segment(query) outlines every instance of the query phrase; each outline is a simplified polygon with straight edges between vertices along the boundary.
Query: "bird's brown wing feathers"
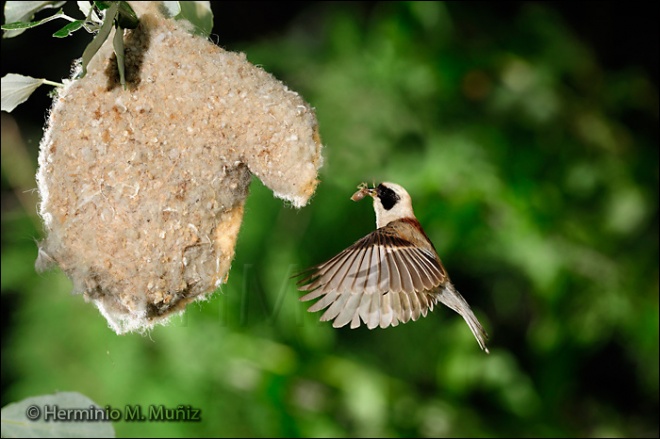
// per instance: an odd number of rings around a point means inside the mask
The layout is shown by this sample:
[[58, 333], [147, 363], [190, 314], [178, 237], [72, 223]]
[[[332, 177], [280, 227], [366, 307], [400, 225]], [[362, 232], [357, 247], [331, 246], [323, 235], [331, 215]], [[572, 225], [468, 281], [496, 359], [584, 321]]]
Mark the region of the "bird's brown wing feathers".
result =
[[[341, 327], [350, 323], [352, 328], [359, 327], [361, 319], [369, 328], [394, 326], [426, 315], [437, 300], [428, 292], [448, 280], [445, 270], [431, 245], [425, 246], [415, 245], [399, 236], [394, 226], [388, 225], [372, 232], [326, 262], [313, 267], [300, 274], [304, 276], [298, 283], [300, 290], [310, 292], [299, 299], [303, 301], [320, 299], [309, 308], [310, 313], [328, 308], [321, 317], [322, 321], [334, 320], [333, 327]], [[412, 227], [409, 223], [403, 227]]]

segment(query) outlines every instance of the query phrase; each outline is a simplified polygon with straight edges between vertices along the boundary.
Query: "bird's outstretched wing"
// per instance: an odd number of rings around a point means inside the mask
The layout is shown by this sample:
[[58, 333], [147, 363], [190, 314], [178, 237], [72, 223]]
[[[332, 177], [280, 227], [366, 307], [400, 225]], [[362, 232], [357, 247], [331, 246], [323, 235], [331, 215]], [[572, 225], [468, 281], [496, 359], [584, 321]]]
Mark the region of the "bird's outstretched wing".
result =
[[304, 278], [298, 281], [298, 289], [310, 292], [301, 298], [302, 301], [320, 299], [307, 310], [314, 312], [328, 308], [321, 317], [322, 321], [334, 320], [333, 327], [342, 327], [350, 322], [352, 328], [358, 327], [362, 320], [369, 328], [394, 326], [426, 315], [437, 301], [437, 297], [429, 292], [448, 281], [446, 272], [433, 248], [421, 248], [402, 238], [390, 225], [378, 229], [358, 241], [328, 261], [310, 268], [299, 274]]

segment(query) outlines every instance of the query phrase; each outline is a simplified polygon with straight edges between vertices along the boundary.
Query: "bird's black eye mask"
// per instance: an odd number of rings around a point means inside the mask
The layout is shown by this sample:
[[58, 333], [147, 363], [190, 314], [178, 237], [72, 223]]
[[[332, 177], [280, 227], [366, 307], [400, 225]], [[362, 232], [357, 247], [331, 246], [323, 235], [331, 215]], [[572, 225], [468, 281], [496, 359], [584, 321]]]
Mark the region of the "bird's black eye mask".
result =
[[381, 201], [382, 204], [385, 210], [389, 210], [399, 201], [400, 197], [391, 189], [387, 187], [380, 183], [377, 188], [377, 195]]

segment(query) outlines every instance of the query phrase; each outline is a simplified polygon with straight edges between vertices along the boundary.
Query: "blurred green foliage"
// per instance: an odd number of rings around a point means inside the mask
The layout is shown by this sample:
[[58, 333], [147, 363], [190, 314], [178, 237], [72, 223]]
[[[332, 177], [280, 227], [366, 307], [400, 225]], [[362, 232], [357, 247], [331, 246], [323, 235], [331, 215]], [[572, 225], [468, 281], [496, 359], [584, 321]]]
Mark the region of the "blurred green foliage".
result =
[[[453, 3], [378, 3], [368, 16], [358, 14], [351, 3], [313, 6], [281, 36], [242, 47], [249, 59], [283, 80], [316, 108], [326, 159], [318, 190], [310, 205], [298, 211], [283, 205], [257, 180], [253, 182], [229, 280], [210, 300], [190, 305], [183, 316], [144, 335], [116, 336], [93, 306], [70, 294], [71, 284], [59, 270], [37, 276], [33, 269], [40, 226], [23, 190], [34, 187], [32, 168], [15, 176], [26, 159], [19, 160], [20, 147], [10, 145], [3, 122], [2, 292], [4, 324], [2, 353], [3, 403], [54, 391], [78, 391], [111, 408], [137, 404], [191, 405], [202, 410], [202, 423], [115, 423], [116, 436], [466, 436], [630, 437], [658, 435], [658, 91], [640, 69], [603, 70], [590, 50], [575, 37], [555, 14], [541, 4], [528, 4], [509, 23], [496, 23], [469, 5]], [[461, 317], [441, 307], [422, 320], [387, 330], [335, 329], [307, 312], [290, 277], [295, 271], [328, 258], [373, 229], [375, 221], [370, 202], [353, 203], [348, 199], [360, 181], [401, 183], [413, 197], [415, 211], [456, 284], [491, 335], [491, 356], [481, 352]], [[34, 144], [29, 162], [36, 166]]]

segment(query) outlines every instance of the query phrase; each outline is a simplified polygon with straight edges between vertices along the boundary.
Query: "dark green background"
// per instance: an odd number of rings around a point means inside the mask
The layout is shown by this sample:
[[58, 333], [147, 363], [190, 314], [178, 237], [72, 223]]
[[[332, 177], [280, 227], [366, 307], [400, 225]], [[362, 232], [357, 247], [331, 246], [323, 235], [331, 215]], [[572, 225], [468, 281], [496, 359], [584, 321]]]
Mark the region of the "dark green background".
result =
[[[49, 102], [45, 88], [9, 115], [2, 115], [2, 405], [32, 396], [60, 391], [79, 391], [103, 406], [187, 404], [202, 410], [201, 423], [116, 423], [117, 436], [501, 436], [658, 437], [658, 160], [657, 13], [620, 3], [558, 5], [551, 3], [368, 3], [242, 4], [214, 3], [214, 41], [229, 50], [245, 51], [249, 60], [282, 79], [316, 108], [326, 159], [317, 193], [306, 208], [296, 210], [285, 205], [254, 179], [228, 282], [208, 301], [190, 305], [184, 316], [146, 334], [114, 335], [94, 306], [69, 293], [72, 285], [59, 270], [36, 275], [33, 265], [42, 228], [35, 212], [34, 176], [39, 142]], [[336, 329], [306, 311], [289, 276], [294, 271], [326, 259], [375, 228], [371, 203], [349, 201], [358, 183], [386, 180], [404, 185], [413, 197], [415, 210], [455, 283], [491, 335], [489, 356], [480, 351], [462, 318], [442, 306], [422, 320], [386, 330]], [[90, 37], [80, 34], [63, 41], [49, 38], [61, 22], [2, 42], [2, 70], [55, 80], [67, 76], [72, 59], [79, 56]]]

